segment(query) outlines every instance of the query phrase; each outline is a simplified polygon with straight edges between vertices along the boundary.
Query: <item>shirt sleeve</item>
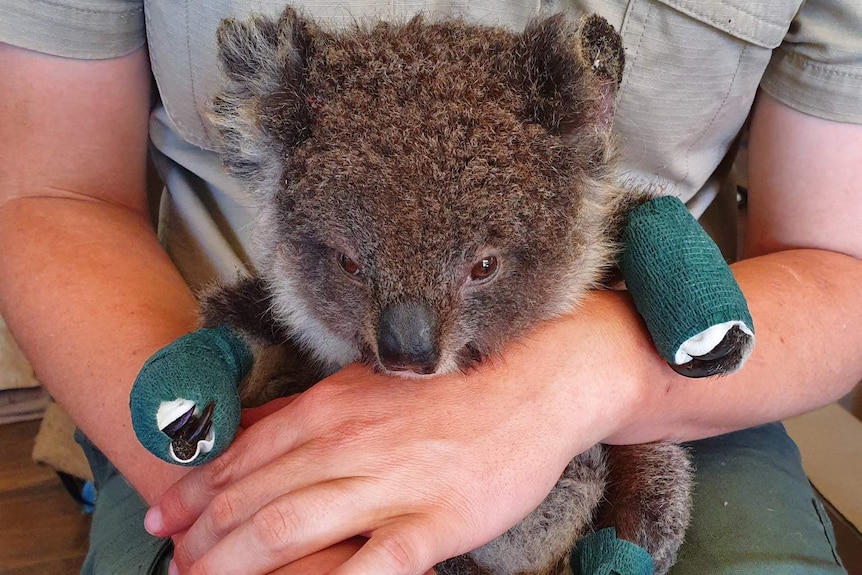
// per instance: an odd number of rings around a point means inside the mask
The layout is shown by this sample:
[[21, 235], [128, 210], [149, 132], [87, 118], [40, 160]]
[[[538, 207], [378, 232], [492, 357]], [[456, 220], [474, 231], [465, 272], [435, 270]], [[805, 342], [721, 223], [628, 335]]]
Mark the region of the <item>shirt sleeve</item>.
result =
[[57, 56], [81, 59], [106, 59], [126, 55], [142, 47], [145, 43], [143, 0], [0, 0], [0, 41], [16, 46]]
[[801, 112], [829, 120], [858, 124], [862, 123], [862, 31], [862, 4], [857, 0], [808, 0], [796, 15], [783, 42], [774, 52], [761, 83], [762, 89], [781, 102]]

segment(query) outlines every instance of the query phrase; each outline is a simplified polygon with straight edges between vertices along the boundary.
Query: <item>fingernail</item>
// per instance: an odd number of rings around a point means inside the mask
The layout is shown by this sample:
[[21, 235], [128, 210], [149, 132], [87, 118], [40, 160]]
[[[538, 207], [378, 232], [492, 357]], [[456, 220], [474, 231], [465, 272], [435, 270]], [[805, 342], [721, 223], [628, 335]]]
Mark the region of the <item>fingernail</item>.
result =
[[164, 527], [162, 514], [158, 506], [154, 506], [149, 509], [144, 518], [144, 526], [146, 531], [152, 535], [157, 536], [163, 532]]
[[177, 566], [174, 562], [175, 561], [171, 560], [168, 567], [168, 575], [179, 575], [179, 570]]

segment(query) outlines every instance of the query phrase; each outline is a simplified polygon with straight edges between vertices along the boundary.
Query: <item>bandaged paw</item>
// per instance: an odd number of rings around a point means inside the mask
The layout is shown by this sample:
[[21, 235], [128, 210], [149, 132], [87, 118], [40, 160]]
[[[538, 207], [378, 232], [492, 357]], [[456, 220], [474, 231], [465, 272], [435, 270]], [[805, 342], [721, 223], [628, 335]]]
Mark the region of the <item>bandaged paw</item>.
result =
[[579, 575], [652, 575], [654, 571], [652, 558], [644, 549], [631, 542], [616, 538], [616, 529], [610, 527], [587, 535], [577, 543], [571, 554], [570, 562], [572, 573]]
[[159, 458], [170, 463], [186, 465], [198, 465], [212, 459], [227, 448], [239, 428], [240, 408], [238, 385], [251, 367], [252, 355], [243, 342], [225, 326], [213, 329], [202, 329], [178, 339], [155, 353], [141, 368], [130, 394], [130, 407], [133, 429], [142, 445]]
[[215, 405], [212, 401], [202, 410], [191, 400], [179, 398], [172, 401], [162, 402], [156, 414], [156, 418], [158, 429], [172, 440], [169, 446], [169, 455], [176, 463], [187, 464], [191, 463], [201, 455], [211, 452], [215, 443], [215, 431], [212, 425], [212, 415]]
[[622, 236], [623, 248], [619, 263], [626, 285], [659, 353], [675, 371], [688, 377], [702, 377], [733, 372], [740, 367], [753, 349], [754, 337], [753, 323], [745, 300], [730, 270], [717, 247], [678, 198], [662, 195], [632, 210]]
[[703, 377], [714, 375], [732, 373], [741, 367], [749, 355], [754, 343], [754, 332], [742, 321], [729, 321], [711, 327], [685, 341], [680, 347], [671, 366], [676, 372], [688, 377]]

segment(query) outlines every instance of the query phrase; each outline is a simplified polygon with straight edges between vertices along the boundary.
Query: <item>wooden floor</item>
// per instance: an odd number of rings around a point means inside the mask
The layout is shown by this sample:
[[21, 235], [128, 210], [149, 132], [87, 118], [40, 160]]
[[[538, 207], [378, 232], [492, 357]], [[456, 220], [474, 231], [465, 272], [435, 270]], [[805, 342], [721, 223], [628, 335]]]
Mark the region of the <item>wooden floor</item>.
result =
[[86, 553], [89, 524], [89, 518], [67, 493], [54, 472], [33, 463], [30, 456], [40, 421], [0, 425], [0, 575], [72, 575], [78, 573]]

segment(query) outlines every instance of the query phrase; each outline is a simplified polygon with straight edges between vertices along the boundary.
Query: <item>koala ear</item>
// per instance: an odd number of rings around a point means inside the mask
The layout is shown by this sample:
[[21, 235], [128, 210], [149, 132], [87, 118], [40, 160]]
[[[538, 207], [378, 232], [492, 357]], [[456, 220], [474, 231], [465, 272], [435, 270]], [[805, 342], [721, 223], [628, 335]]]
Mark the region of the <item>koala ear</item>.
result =
[[521, 36], [518, 48], [520, 71], [519, 81], [526, 93], [527, 104], [526, 117], [555, 133], [566, 135], [590, 126], [599, 132], [609, 132], [612, 121], [616, 91], [622, 78], [624, 59], [623, 45], [620, 36], [605, 19], [597, 15], [586, 16], [576, 24], [569, 21], [565, 14], [557, 14], [548, 18], [536, 20], [529, 24]]
[[278, 21], [260, 16], [253, 16], [245, 20], [227, 18], [220, 23], [217, 32], [218, 56], [225, 78], [222, 91], [215, 96], [211, 108], [210, 119], [220, 136], [220, 148], [227, 171], [251, 186], [251, 191], [266, 194], [276, 188], [284, 155], [307, 138], [311, 119], [311, 111], [303, 89], [307, 63], [311, 51], [315, 29], [311, 23], [299, 17], [292, 8], [287, 7]]
[[226, 18], [220, 24], [216, 32], [219, 59], [223, 70], [229, 80], [245, 87], [252, 95], [265, 96], [277, 90], [280, 86], [283, 74], [287, 74], [289, 81], [294, 72], [301, 72], [309, 38], [306, 34], [307, 23], [297, 15], [293, 8], [287, 6], [278, 21], [262, 16], [252, 16], [245, 20]]

